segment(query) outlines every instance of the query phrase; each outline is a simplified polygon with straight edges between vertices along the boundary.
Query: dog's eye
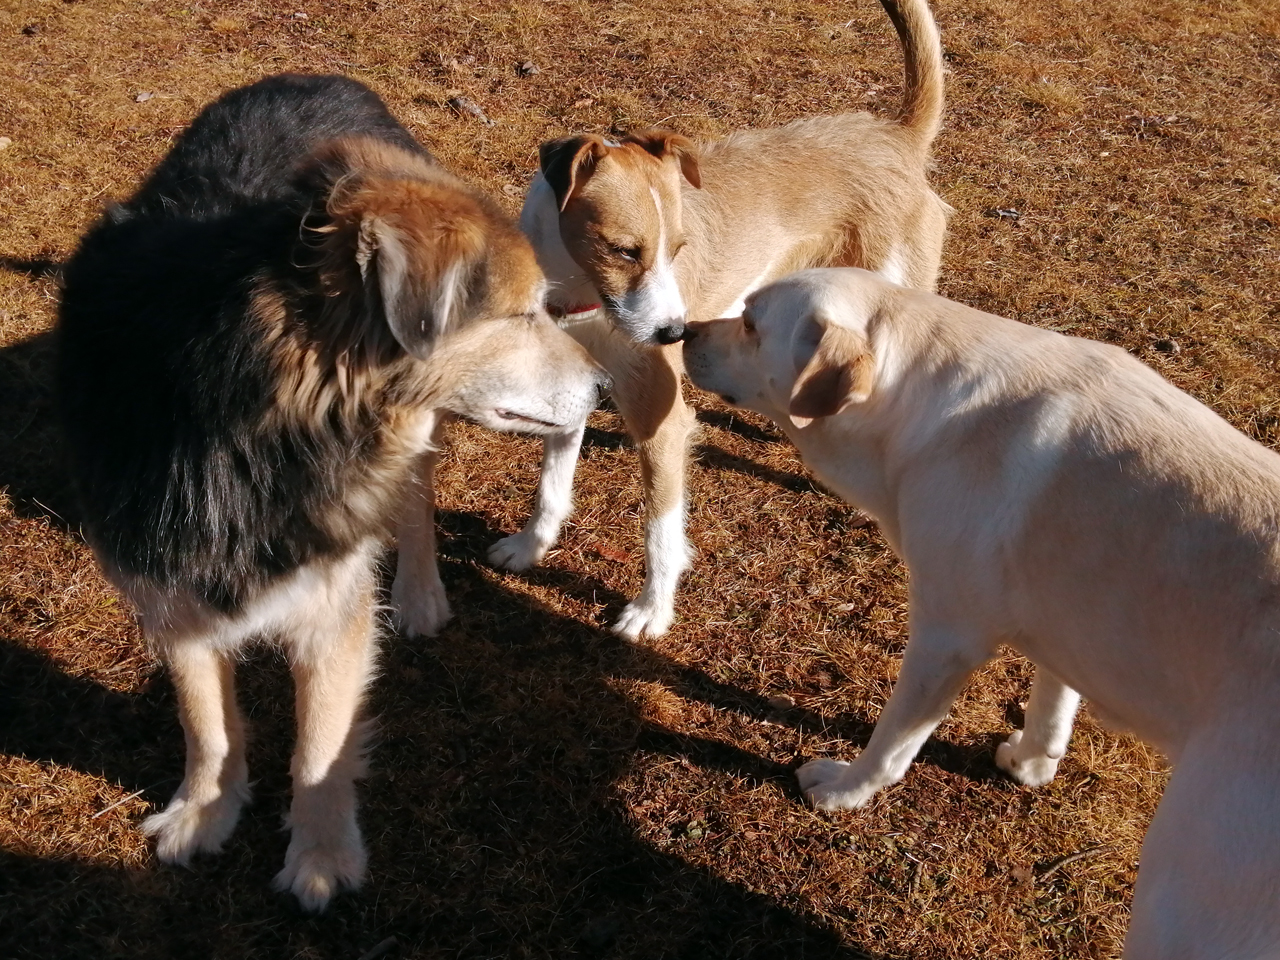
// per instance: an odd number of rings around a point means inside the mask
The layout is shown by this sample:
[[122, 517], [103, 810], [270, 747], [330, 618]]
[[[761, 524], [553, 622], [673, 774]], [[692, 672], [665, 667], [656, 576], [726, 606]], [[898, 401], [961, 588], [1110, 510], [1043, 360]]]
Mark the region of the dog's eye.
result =
[[611, 245], [611, 252], [618, 257], [629, 262], [639, 262], [642, 252], [640, 247], [620, 245]]
[[686, 247], [686, 241], [682, 239], [673, 246], [671, 255], [672, 259], [678, 256], [680, 252]]

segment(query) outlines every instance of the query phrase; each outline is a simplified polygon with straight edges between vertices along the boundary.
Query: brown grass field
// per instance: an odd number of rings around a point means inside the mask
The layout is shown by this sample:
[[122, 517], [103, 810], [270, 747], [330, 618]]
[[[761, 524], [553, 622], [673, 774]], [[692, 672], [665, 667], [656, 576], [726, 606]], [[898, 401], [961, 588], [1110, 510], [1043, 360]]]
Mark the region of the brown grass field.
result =
[[[802, 805], [790, 771], [804, 758], [856, 754], [888, 694], [906, 638], [905, 571], [859, 513], [816, 487], [775, 429], [704, 398], [692, 477], [691, 534], [700, 555], [679, 596], [677, 626], [661, 640], [628, 646], [603, 629], [641, 581], [638, 469], [615, 414], [595, 413], [580, 469], [576, 517], [544, 567], [526, 576], [497, 574], [483, 562], [486, 545], [523, 522], [536, 483], [537, 443], [454, 430], [441, 490], [444, 573], [458, 616], [436, 640], [387, 640], [371, 701], [380, 729], [361, 814], [372, 856], [368, 884], [314, 918], [268, 886], [282, 859], [292, 712], [287, 670], [273, 652], [256, 652], [242, 670], [242, 699], [252, 720], [256, 798], [225, 851], [186, 870], [158, 864], [136, 825], [169, 796], [181, 776], [183, 744], [169, 684], [81, 541], [60, 460], [49, 381], [58, 266], [108, 198], [125, 196], [202, 105], [227, 88], [285, 69], [347, 72], [372, 85], [445, 163], [517, 207], [543, 138], [662, 122], [700, 137], [847, 109], [893, 110], [901, 83], [901, 55], [884, 13], [873, 0], [390, 3], [305, 0], [184, 4], [183, 0], [0, 1], [0, 309], [0, 957], [249, 958], [1001, 958], [1114, 957], [1119, 953], [1142, 837], [1167, 775], [1159, 756], [1083, 716], [1057, 781], [1038, 792], [1015, 786], [992, 766], [993, 744], [1020, 720], [1030, 669], [1012, 654], [979, 673], [904, 781], [853, 815], [820, 815]], [[933, 183], [954, 209], [941, 292], [987, 310], [1123, 346], [1263, 443], [1280, 447], [1280, 9], [1275, 0], [1135, 0], [1120, 4], [938, 0], [948, 64], [949, 105]], [[480, 104], [493, 125], [446, 109], [458, 91]]]

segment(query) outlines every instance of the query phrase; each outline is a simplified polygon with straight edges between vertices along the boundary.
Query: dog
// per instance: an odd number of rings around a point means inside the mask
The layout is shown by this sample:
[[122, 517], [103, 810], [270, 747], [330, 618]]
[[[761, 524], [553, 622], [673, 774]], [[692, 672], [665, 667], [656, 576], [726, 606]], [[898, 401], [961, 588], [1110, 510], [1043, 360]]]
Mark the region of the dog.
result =
[[863, 270], [829, 269], [802, 271], [752, 295], [741, 318], [690, 324], [684, 359], [694, 384], [777, 421], [824, 484], [871, 514], [910, 570], [911, 635], [897, 682], [865, 750], [851, 763], [817, 759], [798, 768], [799, 784], [815, 806], [829, 811], [857, 807], [900, 778], [974, 670], [1007, 643], [1037, 664], [1023, 727], [997, 748], [996, 763], [1022, 784], [1040, 786], [1055, 776], [1082, 693], [1109, 725], [1136, 732], [1170, 757], [1175, 771], [1145, 839], [1125, 952], [1127, 959], [1280, 957], [1280, 676], [1280, 455], [1247, 438], [1124, 350], [991, 316], [931, 294], [903, 289]]
[[185, 777], [169, 805], [142, 824], [164, 861], [186, 864], [195, 852], [219, 850], [249, 797], [244, 724], [233, 690], [236, 653], [255, 636], [280, 641], [288, 656], [296, 687], [298, 739], [292, 762], [291, 840], [276, 887], [292, 891], [307, 910], [321, 910], [339, 887], [357, 887], [366, 869], [353, 781], [364, 769], [360, 704], [376, 658], [376, 558], [396, 518], [413, 563], [396, 578], [399, 594], [442, 592], [432, 550], [429, 479], [441, 423], [452, 414], [498, 429], [550, 434], [573, 428], [597, 402], [604, 374], [543, 310], [546, 283], [527, 240], [495, 204], [442, 169], [363, 84], [337, 76], [280, 75], [232, 92], [205, 108], [130, 202], [112, 208], [88, 233], [66, 268], [58, 331], [60, 406], [86, 535], [107, 575], [136, 606], [142, 631], [173, 677], [187, 746]]
[[[777, 129], [740, 131], [717, 143], [698, 144], [666, 130], [645, 130], [613, 140], [590, 134], [552, 141], [540, 147], [540, 169], [527, 193], [520, 220], [551, 283], [551, 311], [613, 376], [613, 396], [639, 451], [644, 491], [646, 576], [640, 595], [626, 607], [613, 629], [627, 639], [664, 634], [673, 619], [675, 588], [691, 557], [685, 534], [684, 460], [696, 418], [681, 397], [680, 339], [687, 319], [707, 320], [740, 312], [743, 297], [770, 280], [808, 266], [847, 265], [876, 269], [893, 281], [931, 290], [937, 277], [948, 208], [926, 181], [930, 147], [939, 129], [943, 100], [943, 65], [939, 35], [926, 0], [882, 0], [904, 47], [906, 74], [903, 108], [896, 122], [857, 113], [802, 120]], [[541, 480], [532, 517], [522, 531], [493, 545], [489, 557], [496, 566], [525, 570], [544, 558], [570, 511], [573, 475], [582, 433], [546, 439]]]

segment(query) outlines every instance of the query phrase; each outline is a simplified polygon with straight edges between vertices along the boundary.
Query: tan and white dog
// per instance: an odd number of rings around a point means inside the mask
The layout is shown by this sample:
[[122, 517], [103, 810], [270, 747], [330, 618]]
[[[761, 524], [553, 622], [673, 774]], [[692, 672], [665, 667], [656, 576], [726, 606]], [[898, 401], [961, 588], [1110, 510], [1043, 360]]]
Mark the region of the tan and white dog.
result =
[[1119, 348], [1045, 331], [896, 286], [861, 270], [809, 270], [755, 293], [741, 318], [691, 325], [684, 356], [693, 383], [779, 422], [824, 484], [871, 514], [910, 568], [911, 637], [895, 687], [866, 748], [853, 763], [814, 760], [797, 771], [802, 788], [816, 806], [830, 810], [856, 807], [901, 778], [974, 669], [1008, 643], [1037, 664], [1024, 726], [997, 749], [996, 763], [1027, 786], [1048, 783], [1065, 751], [1082, 692], [1108, 723], [1137, 733], [1166, 753], [1176, 768], [1144, 844], [1126, 958], [1274, 958], [1280, 955], [1280, 517], [1280, 456], [1248, 438]]
[[[627, 607], [614, 628], [627, 638], [664, 633], [672, 619], [675, 587], [690, 558], [684, 531], [684, 460], [695, 417], [681, 397], [680, 339], [686, 322], [737, 313], [746, 294], [775, 278], [805, 266], [850, 265], [878, 270], [893, 281], [928, 289], [935, 283], [948, 209], [926, 183], [930, 147], [939, 127], [943, 100], [942, 57], [938, 32], [925, 0], [882, 0], [902, 41], [906, 66], [904, 105], [896, 122], [857, 113], [803, 120], [777, 129], [739, 132], [717, 143], [699, 144], [667, 131], [647, 130], [613, 140], [589, 134], [546, 143], [520, 219], [550, 282], [552, 311], [614, 378], [614, 398], [639, 449], [644, 487], [647, 574], [640, 596]], [[545, 440], [542, 478], [533, 517], [522, 531], [495, 544], [489, 555], [497, 565], [518, 571], [541, 561], [570, 511], [573, 474], [582, 433]]]

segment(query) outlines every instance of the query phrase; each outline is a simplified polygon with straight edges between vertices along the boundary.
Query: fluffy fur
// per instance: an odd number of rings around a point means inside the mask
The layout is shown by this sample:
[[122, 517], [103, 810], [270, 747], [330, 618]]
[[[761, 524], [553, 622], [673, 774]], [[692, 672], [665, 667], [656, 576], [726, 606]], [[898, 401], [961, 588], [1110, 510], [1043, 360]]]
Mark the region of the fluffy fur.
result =
[[145, 822], [163, 859], [179, 862], [223, 844], [248, 796], [243, 726], [233, 690], [234, 651], [257, 635], [280, 640], [289, 654], [297, 688], [298, 731], [289, 851], [278, 881], [311, 909], [322, 908], [337, 887], [359, 884], [366, 860], [356, 820], [353, 780], [362, 767], [359, 706], [375, 654], [374, 561], [397, 517], [413, 561], [396, 583], [414, 627], [411, 599], [440, 588], [429, 529], [431, 505], [415, 491], [401, 517], [412, 475], [433, 467], [432, 441], [444, 416], [461, 413], [494, 427], [552, 434], [577, 428], [604, 376], [540, 308], [545, 283], [528, 242], [496, 206], [437, 166], [367, 87], [340, 77], [285, 75], [232, 92], [204, 110], [131, 201], [108, 211], [68, 264], [59, 324], [61, 408], [87, 535], [108, 574], [136, 605], [145, 635], [171, 670], [187, 740], [186, 777], [168, 807]]
[[[665, 130], [640, 131], [613, 141], [593, 134], [548, 142], [541, 147], [541, 169], [527, 195], [521, 221], [552, 284], [551, 301], [566, 315], [565, 326], [614, 377], [616, 402], [639, 449], [645, 496], [647, 575], [641, 595], [627, 607], [615, 628], [626, 637], [662, 634], [672, 620], [675, 588], [690, 555], [683, 531], [685, 453], [695, 417], [680, 395], [680, 348], [668, 346], [679, 339], [686, 323], [735, 314], [750, 291], [793, 270], [817, 265], [849, 265], [878, 270], [893, 281], [928, 289], [937, 277], [947, 209], [925, 180], [930, 148], [939, 128], [943, 99], [942, 52], [938, 32], [925, 0], [882, 0], [902, 42], [907, 67], [903, 109], [895, 121], [858, 113], [802, 120], [777, 129], [738, 132], [719, 142], [699, 144]], [[537, 562], [550, 546], [569, 508], [574, 456], [548, 446], [535, 514], [524, 531], [494, 546], [491, 558], [516, 570]]]
[[1106, 722], [1149, 739], [1175, 763], [1174, 774], [1145, 840], [1125, 954], [1131, 960], [1270, 958], [1280, 955], [1280, 736], [1274, 708], [1280, 697], [1280, 456], [1246, 437], [1120, 349], [1022, 325], [925, 293], [903, 290], [859, 270], [811, 270], [755, 293], [742, 318], [693, 325], [684, 353], [694, 383], [778, 421], [824, 484], [870, 513], [911, 569], [911, 635], [897, 683], [865, 750], [852, 763], [815, 759], [797, 772], [804, 792], [821, 809], [855, 808], [901, 778], [972, 672], [1006, 642], [1036, 662], [1036, 675], [1023, 727], [998, 748], [995, 762], [1024, 784], [1049, 782], [1067, 745], [1081, 693]]

